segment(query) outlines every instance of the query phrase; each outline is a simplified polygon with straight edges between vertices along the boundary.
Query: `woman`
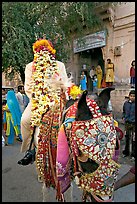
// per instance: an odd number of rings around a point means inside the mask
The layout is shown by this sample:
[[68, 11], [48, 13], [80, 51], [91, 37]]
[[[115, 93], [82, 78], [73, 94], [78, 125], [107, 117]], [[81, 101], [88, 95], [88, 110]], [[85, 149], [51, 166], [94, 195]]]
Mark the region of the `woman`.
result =
[[81, 76], [80, 82], [80, 86], [81, 90], [84, 90], [82, 91], [87, 90], [87, 79], [84, 71], [82, 71]]
[[8, 91], [7, 96], [7, 102], [5, 107], [4, 116], [4, 123], [6, 124], [5, 129], [6, 135], [8, 138], [8, 144], [13, 144], [14, 140], [14, 134], [16, 134], [17, 139], [20, 141], [22, 141], [22, 139], [20, 131], [20, 123], [22, 114], [20, 108], [14, 91], [13, 90], [9, 90], [11, 91]]
[[97, 84], [97, 88], [101, 88], [102, 74], [102, 70], [100, 65], [99, 64], [96, 68], [97, 82], [98, 80]]
[[111, 61], [111, 59], [107, 59], [106, 72], [106, 83], [107, 87], [109, 87], [113, 85], [114, 81], [114, 65]]

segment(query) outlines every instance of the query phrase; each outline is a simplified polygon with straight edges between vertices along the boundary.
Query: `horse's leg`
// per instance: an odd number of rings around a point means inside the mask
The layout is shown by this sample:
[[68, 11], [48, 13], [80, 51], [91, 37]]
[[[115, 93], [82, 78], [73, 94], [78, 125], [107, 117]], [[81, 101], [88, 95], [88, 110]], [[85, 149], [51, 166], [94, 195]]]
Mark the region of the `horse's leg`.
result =
[[82, 202], [97, 202], [91, 194], [84, 190], [83, 191], [82, 198]]
[[71, 185], [68, 190], [64, 193], [64, 197], [66, 202], [73, 202], [73, 184], [71, 182]]
[[45, 183], [44, 182], [42, 188], [43, 198], [43, 202], [58, 202], [56, 199], [56, 190], [51, 187], [50, 188], [46, 187]]
[[[42, 188], [43, 198], [43, 202], [59, 202], [61, 201], [57, 201], [56, 196], [56, 189], [50, 188], [52, 187], [48, 188], [44, 185], [46, 184], [44, 182]], [[72, 183], [70, 187], [64, 194], [64, 201], [62, 202], [73, 202], [73, 186]]]
[[[45, 183], [43, 183], [42, 191], [43, 195], [43, 202], [61, 202], [57, 200], [56, 197], [56, 189], [54, 189], [50, 187], [51, 188], [47, 188], [45, 185]], [[73, 202], [73, 195], [72, 197], [73, 189], [73, 185], [71, 185], [69, 189], [64, 193], [64, 201], [60, 201], [63, 202]]]

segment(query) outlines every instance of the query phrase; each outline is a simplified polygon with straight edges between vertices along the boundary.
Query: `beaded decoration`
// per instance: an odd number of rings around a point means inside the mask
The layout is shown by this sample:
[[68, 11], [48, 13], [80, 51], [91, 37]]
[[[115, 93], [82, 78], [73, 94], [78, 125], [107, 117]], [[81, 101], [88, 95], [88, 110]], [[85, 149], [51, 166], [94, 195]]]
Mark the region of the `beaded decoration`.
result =
[[43, 39], [35, 42], [33, 46], [34, 55], [33, 68], [33, 76], [32, 74], [34, 85], [33, 84], [32, 95], [32, 108], [31, 123], [31, 127], [38, 126], [40, 125], [41, 117], [43, 113], [44, 113], [51, 107], [56, 103], [59, 103], [60, 99], [59, 95], [58, 97], [58, 91], [59, 93], [60, 89], [57, 90], [52, 88], [50, 81], [52, 79], [60, 80], [59, 75], [59, 68], [55, 60], [55, 51], [49, 41], [45, 39]]
[[[84, 190], [90, 193], [94, 196], [100, 196], [103, 200], [103, 197], [107, 197], [112, 200], [114, 188], [114, 184], [116, 180], [119, 171], [120, 165], [115, 162], [112, 158], [115, 150], [116, 140], [116, 132], [113, 119], [111, 114], [109, 115], [102, 115], [98, 106], [94, 100], [87, 98], [87, 104], [93, 116], [93, 119], [85, 121], [73, 121], [71, 124], [66, 126], [66, 133], [69, 138], [70, 144], [73, 154], [74, 158], [78, 158], [80, 151], [89, 158], [96, 162], [99, 166], [94, 172], [90, 173], [86, 173], [82, 172], [82, 175], [78, 177], [76, 175], [76, 181], [78, 186]], [[77, 102], [71, 106], [66, 114], [66, 118], [70, 118], [76, 115], [77, 106], [78, 102]], [[71, 135], [70, 132], [69, 127], [70, 125], [71, 131]], [[101, 198], [100, 201], [101, 203]]]
[[[31, 122], [31, 135], [35, 126], [39, 126], [40, 132], [38, 138], [38, 144], [36, 154], [36, 165], [38, 174], [41, 178], [47, 187], [51, 187], [57, 188], [57, 181], [55, 171], [56, 173], [56, 154], [57, 136], [61, 118], [61, 115], [63, 111], [65, 98], [65, 94], [62, 90], [60, 83], [61, 79], [60, 70], [57, 63], [55, 59], [55, 54], [56, 50], [54, 50], [52, 44], [48, 40], [44, 39], [40, 39], [34, 43], [33, 48], [34, 53], [33, 70], [33, 81], [34, 83], [32, 93], [32, 99]], [[58, 198], [60, 195], [58, 193]]]
[[45, 114], [44, 115], [41, 122], [42, 124], [40, 130], [39, 136], [39, 140], [37, 152], [36, 157], [36, 162], [38, 173], [41, 178], [45, 183], [46, 186], [49, 187], [51, 186], [54, 187], [56, 186], [56, 179], [54, 176], [56, 169], [55, 171], [56, 158], [57, 140], [58, 131], [59, 127], [60, 112], [60, 108], [58, 107], [57, 106], [53, 113], [52, 109], [50, 110]]

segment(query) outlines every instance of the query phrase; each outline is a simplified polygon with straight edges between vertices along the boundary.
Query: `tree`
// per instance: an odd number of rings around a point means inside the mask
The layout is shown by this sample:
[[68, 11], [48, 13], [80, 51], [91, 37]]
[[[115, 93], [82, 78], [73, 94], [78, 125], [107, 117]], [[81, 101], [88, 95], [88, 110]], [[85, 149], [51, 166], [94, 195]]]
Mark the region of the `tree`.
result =
[[[32, 44], [33, 44], [35, 40], [34, 27], [34, 20], [37, 13], [33, 11], [33, 7], [34, 7], [32, 3], [29, 3], [29, 7], [27, 7], [28, 3], [24, 2], [25, 3], [18, 2], [20, 3], [10, 2], [4, 2], [2, 5], [2, 71], [6, 71], [8, 67], [12, 67], [11, 72], [7, 75], [12, 79], [13, 76], [15, 72], [16, 72], [20, 73], [23, 83], [25, 78], [24, 74], [25, 64], [26, 64], [33, 59]], [[32, 13], [28, 11], [32, 9]], [[35, 15], [32, 16], [31, 15], [35, 13]], [[31, 20], [31, 16], [32, 17], [33, 21]]]
[[70, 50], [73, 49], [71, 45], [73, 38], [81, 36], [93, 29], [93, 33], [96, 28], [100, 29], [103, 25], [101, 20], [95, 12], [95, 7], [100, 2], [35, 2], [3, 2], [2, 5], [2, 71], [7, 73], [7, 69], [10, 67], [11, 72], [8, 72], [8, 76], [11, 80], [15, 72], [19, 73], [24, 83], [25, 78], [24, 73], [26, 64], [33, 60], [33, 55], [32, 46], [36, 39], [42, 38], [45, 33], [46, 37], [51, 39], [55, 48], [57, 52], [56, 58], [65, 62], [69, 59]]

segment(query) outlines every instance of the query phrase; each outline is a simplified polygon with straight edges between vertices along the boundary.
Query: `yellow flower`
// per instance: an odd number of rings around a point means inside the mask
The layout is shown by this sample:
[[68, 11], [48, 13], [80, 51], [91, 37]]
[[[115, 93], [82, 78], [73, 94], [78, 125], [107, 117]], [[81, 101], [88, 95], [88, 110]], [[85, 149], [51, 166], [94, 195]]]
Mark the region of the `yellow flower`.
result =
[[35, 55], [34, 57], [34, 61], [36, 61], [37, 57]]
[[114, 121], [114, 126], [117, 127], [118, 127], [118, 123], [115, 119]]
[[54, 50], [53, 48], [52, 53], [55, 54], [56, 52], [55, 48]]
[[71, 87], [70, 90], [70, 96], [75, 100], [82, 92], [82, 90], [77, 86], [75, 85]]

